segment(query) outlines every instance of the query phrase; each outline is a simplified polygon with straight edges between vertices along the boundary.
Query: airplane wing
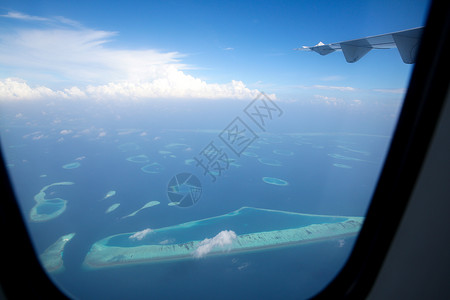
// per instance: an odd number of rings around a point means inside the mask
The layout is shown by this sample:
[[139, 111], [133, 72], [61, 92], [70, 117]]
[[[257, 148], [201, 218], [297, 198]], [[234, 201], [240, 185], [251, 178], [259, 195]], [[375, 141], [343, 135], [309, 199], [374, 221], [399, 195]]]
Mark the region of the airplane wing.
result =
[[330, 44], [324, 44], [321, 42], [314, 46], [304, 46], [295, 50], [313, 51], [322, 55], [326, 55], [335, 51], [342, 51], [348, 64], [356, 62], [371, 50], [374, 49], [384, 49], [397, 48], [404, 63], [411, 64], [415, 62], [418, 47], [422, 33], [424, 27], [419, 27], [411, 29], [385, 34]]

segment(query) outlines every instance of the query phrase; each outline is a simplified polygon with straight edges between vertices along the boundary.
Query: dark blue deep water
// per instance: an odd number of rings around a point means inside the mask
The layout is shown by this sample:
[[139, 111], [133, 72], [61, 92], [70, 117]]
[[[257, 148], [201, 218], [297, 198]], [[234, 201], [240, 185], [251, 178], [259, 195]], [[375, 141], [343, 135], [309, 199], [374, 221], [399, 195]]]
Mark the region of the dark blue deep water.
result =
[[[387, 120], [378, 115], [362, 116], [348, 112], [333, 114], [325, 110], [307, 109], [299, 104], [282, 104], [284, 114], [267, 122], [264, 132], [242, 113], [247, 103], [237, 101], [231, 105], [206, 103], [182, 104], [178, 103], [134, 104], [128, 107], [121, 104], [95, 103], [70, 103], [65, 105], [38, 103], [26, 107], [6, 104], [2, 121], [2, 145], [20, 204], [37, 252], [41, 253], [64, 234], [77, 233], [67, 245], [63, 254], [65, 271], [51, 276], [55, 282], [72, 297], [82, 299], [298, 299], [310, 297], [322, 289], [338, 272], [348, 257], [356, 238], [337, 239], [311, 244], [239, 254], [228, 254], [197, 259], [93, 270], [83, 268], [82, 263], [92, 244], [99, 240], [112, 235], [139, 231], [148, 228], [155, 229], [226, 214], [245, 206], [311, 214], [346, 216], [364, 216], [376, 183], [390, 139], [394, 120]], [[195, 205], [183, 208], [168, 205], [167, 186], [173, 176], [183, 172], [193, 173], [201, 180], [203, 194]], [[68, 201], [66, 211], [55, 219], [39, 223], [30, 222], [29, 213], [35, 203], [33, 197], [46, 185], [64, 181], [74, 181], [74, 185], [50, 187], [46, 192], [48, 199], [61, 198]], [[258, 136], [246, 150], [253, 154], [237, 156], [220, 141], [219, 134], [238, 115]], [[199, 155], [212, 141], [235, 162], [213, 180], [201, 168], [184, 162]], [[144, 209], [132, 217], [121, 219], [151, 201], [160, 201], [159, 205]], [[263, 182], [262, 177], [273, 177], [289, 183], [284, 186]], [[155, 173], [145, 173], [140, 168], [150, 163], [159, 163]], [[135, 155], [147, 155], [150, 161], [141, 163], [126, 160]], [[282, 166], [264, 165], [257, 158], [277, 160]], [[119, 207], [107, 215], [104, 211], [114, 203], [120, 203]], [[65, 169], [61, 166], [79, 161], [79, 168]], [[117, 195], [104, 199], [106, 192], [115, 190]], [[271, 222], [266, 221], [258, 227], [271, 228]], [[256, 224], [234, 224], [235, 229]], [[203, 238], [212, 238], [213, 234], [205, 230]], [[176, 143], [184, 146], [169, 146]]]

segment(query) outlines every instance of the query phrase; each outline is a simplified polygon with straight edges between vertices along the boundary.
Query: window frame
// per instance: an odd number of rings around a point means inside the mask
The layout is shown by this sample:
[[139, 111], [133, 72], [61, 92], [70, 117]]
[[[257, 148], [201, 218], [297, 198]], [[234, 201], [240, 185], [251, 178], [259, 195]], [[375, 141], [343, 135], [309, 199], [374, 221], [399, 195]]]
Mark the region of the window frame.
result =
[[[434, 0], [431, 4], [418, 55], [401, 112], [386, 160], [367, 213], [366, 218], [349, 259], [333, 281], [313, 299], [329, 299], [334, 298], [357, 299], [367, 296], [378, 274], [407, 205], [433, 134], [449, 85], [449, 77], [445, 69], [449, 64], [450, 9], [448, 1]], [[0, 147], [0, 174], [2, 197], [0, 205], [1, 234], [7, 244], [1, 247], [2, 258], [0, 295], [9, 299], [38, 298], [63, 299], [68, 297], [50, 279], [41, 265], [32, 244], [9, 178]]]

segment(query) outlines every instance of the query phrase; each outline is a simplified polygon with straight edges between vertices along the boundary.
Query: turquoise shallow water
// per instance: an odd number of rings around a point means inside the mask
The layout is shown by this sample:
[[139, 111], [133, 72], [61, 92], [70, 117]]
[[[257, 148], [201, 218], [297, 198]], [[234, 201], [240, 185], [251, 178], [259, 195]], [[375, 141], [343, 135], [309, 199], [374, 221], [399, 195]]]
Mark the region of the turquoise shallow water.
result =
[[63, 165], [62, 168], [67, 169], [74, 169], [80, 167], [81, 164], [78, 162], [73, 162], [75, 163], [71, 163]]
[[64, 200], [62, 199], [57, 198], [57, 199], [46, 200], [45, 203], [43, 203], [36, 207], [37, 213], [40, 214], [50, 214], [55, 212], [62, 208], [64, 205]]
[[267, 177], [263, 177], [262, 180], [266, 183], [280, 186], [284, 186], [288, 185], [288, 182], [284, 180], [277, 178]]
[[332, 223], [346, 221], [345, 217], [322, 216], [308, 215], [247, 207], [245, 207], [230, 213], [219, 216], [154, 230], [142, 240], [137, 240], [128, 238], [134, 233], [128, 233], [116, 235], [106, 239], [105, 246], [134, 247], [142, 245], [163, 244], [175, 244], [198, 240], [202, 240], [206, 237], [213, 237], [222, 230], [233, 230], [237, 235], [302, 227], [313, 224]]
[[138, 163], [144, 163], [149, 162], [149, 160], [148, 156], [144, 155], [135, 155], [137, 156], [133, 156], [126, 158], [126, 160], [131, 162]]

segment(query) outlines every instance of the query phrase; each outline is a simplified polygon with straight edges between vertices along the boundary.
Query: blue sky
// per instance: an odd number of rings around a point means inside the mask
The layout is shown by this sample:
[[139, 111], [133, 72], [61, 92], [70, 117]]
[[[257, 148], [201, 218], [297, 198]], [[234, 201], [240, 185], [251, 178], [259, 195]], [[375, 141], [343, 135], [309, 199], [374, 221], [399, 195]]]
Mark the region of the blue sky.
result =
[[372, 51], [355, 64], [347, 64], [341, 52], [322, 57], [312, 52], [299, 52], [292, 49], [306, 45], [312, 46], [319, 42], [330, 43], [417, 27], [424, 24], [428, 1], [306, 1], [119, 1], [3, 1], [0, 7], [0, 97], [14, 99], [40, 97], [92, 97], [171, 98], [251, 98], [261, 89], [280, 100], [290, 101], [311, 98], [326, 100], [341, 99], [348, 101], [371, 100], [378, 97], [400, 99], [409, 77], [411, 66], [403, 64], [396, 50]]

